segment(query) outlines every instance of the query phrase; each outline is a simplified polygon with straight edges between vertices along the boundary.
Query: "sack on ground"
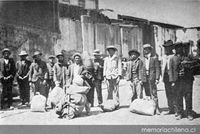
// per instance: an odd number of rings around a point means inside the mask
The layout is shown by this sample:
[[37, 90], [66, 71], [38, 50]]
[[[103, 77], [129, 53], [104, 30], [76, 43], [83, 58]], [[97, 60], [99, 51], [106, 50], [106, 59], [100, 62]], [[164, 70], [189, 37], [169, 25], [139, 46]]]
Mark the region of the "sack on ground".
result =
[[89, 90], [89, 87], [85, 86], [84, 86], [70, 85], [68, 89], [66, 91], [67, 93], [74, 94], [87, 94]]
[[45, 112], [45, 109], [46, 97], [45, 98], [42, 94], [41, 96], [39, 92], [38, 91], [34, 97], [33, 96], [31, 103], [30, 101], [31, 107], [31, 111], [36, 112]]
[[154, 100], [150, 99], [137, 99], [133, 101], [130, 105], [129, 109], [131, 112], [145, 115], [149, 115], [151, 116], [155, 114], [156, 106], [156, 104]]
[[65, 95], [65, 93], [63, 89], [59, 87], [57, 87], [53, 88], [53, 89], [49, 94], [48, 100], [48, 104], [52, 104], [56, 106], [59, 102]]
[[72, 94], [70, 97], [70, 102], [77, 105], [85, 105], [87, 100], [86, 95], [82, 94]]
[[115, 110], [119, 105], [119, 103], [117, 101], [113, 100], [108, 100], [104, 102], [101, 107], [104, 112], [110, 112]]
[[[86, 96], [84, 95], [77, 96], [77, 95], [75, 96], [74, 94], [73, 98], [74, 100], [77, 99], [76, 101], [79, 103], [78, 105], [73, 103], [72, 99], [72, 95], [66, 95], [58, 104], [56, 107], [56, 114], [60, 115], [59, 116], [59, 118], [66, 118], [71, 119], [75, 117], [80, 115], [84, 109], [86, 101]], [[82, 100], [83, 99], [85, 100]]]

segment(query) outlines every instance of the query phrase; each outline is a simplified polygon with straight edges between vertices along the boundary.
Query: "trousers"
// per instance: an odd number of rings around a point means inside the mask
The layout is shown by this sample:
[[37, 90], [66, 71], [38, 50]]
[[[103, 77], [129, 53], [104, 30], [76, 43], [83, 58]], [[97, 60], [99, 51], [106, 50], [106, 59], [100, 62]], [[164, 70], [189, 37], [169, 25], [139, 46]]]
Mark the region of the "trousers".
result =
[[119, 104], [119, 83], [117, 83], [117, 79], [114, 79], [110, 78], [112, 79], [107, 79], [108, 94], [107, 99], [107, 100], [111, 99], [112, 100], [113, 99], [117, 101]]

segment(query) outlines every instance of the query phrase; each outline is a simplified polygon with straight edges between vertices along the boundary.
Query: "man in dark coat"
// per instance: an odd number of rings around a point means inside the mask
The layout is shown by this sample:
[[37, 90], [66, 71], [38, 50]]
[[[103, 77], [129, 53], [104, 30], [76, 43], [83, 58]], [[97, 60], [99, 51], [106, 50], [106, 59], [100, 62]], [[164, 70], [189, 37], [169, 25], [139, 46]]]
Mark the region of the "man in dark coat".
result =
[[47, 71], [48, 75], [47, 73], [47, 85], [49, 90], [52, 90], [55, 86], [55, 82], [54, 84], [53, 78], [54, 70], [53, 70], [55, 63], [55, 56], [51, 55], [49, 57], [49, 62], [47, 64], [48, 73]]
[[68, 84], [69, 85], [67, 82], [69, 78], [68, 66], [64, 63], [64, 57], [63, 53], [60, 53], [56, 55], [56, 56], [58, 60], [58, 62], [54, 65], [53, 72], [54, 73], [53, 76], [54, 81], [55, 85], [60, 87], [63, 88], [64, 88], [64, 86]]
[[146, 44], [143, 46], [144, 50], [144, 68], [142, 80], [145, 91], [146, 96], [149, 96], [155, 101], [156, 105], [156, 114], [158, 114], [159, 116], [160, 112], [158, 103], [157, 90], [157, 85], [159, 81], [160, 75], [160, 68], [158, 60], [155, 56], [152, 56], [152, 46], [150, 44]]
[[21, 60], [16, 63], [17, 74], [16, 72], [17, 79], [19, 86], [20, 94], [20, 98], [22, 102], [22, 106], [23, 105], [26, 103], [28, 104], [30, 100], [29, 101], [30, 97], [30, 93], [29, 78], [29, 74], [31, 62], [25, 58], [28, 56], [28, 55], [26, 51], [21, 51], [20, 55], [19, 53], [20, 59]]
[[176, 59], [177, 75], [177, 80], [176, 87], [177, 91], [176, 92], [176, 96], [177, 110], [178, 114], [176, 118], [178, 120], [182, 119], [183, 117], [184, 112], [183, 111], [183, 98], [185, 98], [185, 107], [186, 115], [189, 120], [193, 120], [194, 118], [194, 113], [195, 113], [192, 109], [192, 99], [193, 83], [194, 79], [193, 74], [194, 76], [194, 71], [192, 68], [194, 59], [193, 58], [190, 54], [189, 56], [189, 43], [177, 43], [175, 47], [176, 51], [176, 55], [173, 57]]
[[174, 85], [173, 84], [176, 80], [174, 81], [173, 79], [174, 75], [177, 75], [174, 73], [173, 72], [177, 71], [172, 69], [174, 68], [172, 65], [172, 58], [174, 55], [172, 51], [172, 50], [174, 47], [173, 42], [171, 40], [167, 40], [169, 41], [165, 42], [163, 46], [165, 50], [165, 54], [162, 59], [162, 79], [164, 83], [165, 87], [166, 94], [168, 105], [169, 111], [165, 114], [175, 114], [175, 112], [177, 112], [175, 100], [175, 90], [176, 90]]
[[30, 67], [29, 79], [29, 83], [30, 81], [32, 88], [33, 86], [34, 94], [37, 92], [40, 92], [40, 94], [46, 97], [48, 96], [48, 93], [46, 85], [47, 83], [47, 71], [48, 71], [47, 67], [46, 62], [44, 62], [41, 58], [42, 53], [38, 51], [36, 51], [33, 56], [34, 60]]
[[102, 95], [102, 89], [103, 73], [103, 67], [104, 61], [101, 57], [100, 51], [99, 50], [95, 50], [93, 54], [94, 56], [94, 84], [96, 89], [98, 101], [98, 103], [100, 106], [103, 102]]
[[139, 99], [143, 98], [142, 82], [143, 68], [143, 61], [139, 58], [140, 54], [137, 50], [134, 49], [129, 51], [130, 61], [128, 62], [127, 71], [127, 81], [131, 81], [132, 92], [131, 97], [131, 103], [134, 99], [138, 98]]
[[0, 78], [3, 88], [1, 100], [1, 109], [3, 109], [5, 104], [5, 100], [4, 100], [7, 95], [8, 107], [10, 109], [14, 109], [14, 107], [12, 107], [12, 91], [13, 81], [16, 73], [16, 69], [14, 60], [11, 58], [10, 57], [11, 53], [9, 49], [8, 48], [4, 48], [6, 49], [3, 49], [2, 53], [3, 57], [4, 58], [0, 59]]

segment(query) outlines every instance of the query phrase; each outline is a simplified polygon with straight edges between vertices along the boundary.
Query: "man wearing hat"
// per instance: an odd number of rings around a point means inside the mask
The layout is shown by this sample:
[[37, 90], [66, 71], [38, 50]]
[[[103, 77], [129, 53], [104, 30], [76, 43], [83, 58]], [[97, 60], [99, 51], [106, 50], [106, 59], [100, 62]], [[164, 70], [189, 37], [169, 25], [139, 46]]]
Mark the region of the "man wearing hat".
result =
[[[188, 119], [190, 121], [194, 119], [195, 113], [192, 109], [192, 94], [194, 77], [194, 70], [192, 67], [194, 58], [193, 60], [193, 58], [189, 53], [188, 49], [190, 44], [188, 43], [176, 43], [175, 45], [176, 53], [172, 58], [172, 64], [171, 66], [176, 69], [176, 76], [174, 78], [172, 83], [176, 86], [176, 96], [177, 114], [176, 119], [179, 120], [183, 118], [184, 114], [183, 98], [185, 98], [185, 107], [186, 115]], [[174, 71], [171, 73], [174, 73], [175, 71], [171, 70]]]
[[119, 82], [121, 78], [122, 72], [122, 67], [121, 60], [116, 54], [117, 48], [114, 46], [108, 46], [107, 49], [109, 56], [105, 58], [104, 62], [104, 66], [103, 75], [107, 82], [108, 93], [107, 100], [112, 99], [116, 100], [120, 106], [119, 101]]
[[47, 77], [47, 83], [48, 89], [52, 90], [55, 86], [55, 84], [53, 80], [53, 76], [54, 72], [53, 70], [55, 63], [55, 56], [51, 55], [48, 57], [49, 62], [47, 64], [47, 70], [48, 68]]
[[101, 84], [102, 86], [103, 76], [103, 67], [104, 61], [101, 57], [100, 50], [96, 49], [98, 50], [95, 50], [93, 54], [94, 56], [94, 80], [95, 78], [94, 83], [96, 89], [98, 101], [98, 103], [100, 106], [103, 102], [102, 95], [102, 88]]
[[60, 53], [56, 55], [56, 56], [58, 60], [58, 61], [54, 66], [53, 70], [54, 76], [53, 74], [55, 85], [60, 87], [62, 88], [67, 84], [68, 76], [68, 68], [66, 64], [64, 64], [64, 57], [63, 53]]
[[69, 77], [69, 83], [72, 84], [73, 84], [73, 79], [77, 78], [76, 77], [76, 76], [80, 76], [83, 71], [84, 71], [84, 67], [82, 61], [81, 54], [80, 53], [76, 53], [73, 55], [73, 59], [74, 63], [69, 66], [69, 75], [70, 79]]
[[37, 91], [38, 92], [42, 95], [46, 97], [49, 95], [46, 93], [48, 93], [46, 85], [47, 83], [47, 74], [48, 70], [47, 67], [46, 62], [41, 59], [42, 53], [38, 51], [35, 51], [33, 57], [33, 62], [30, 67], [29, 80], [31, 87], [33, 87], [34, 93], [34, 95]]
[[[171, 64], [172, 64], [171, 60], [174, 55], [172, 49], [173, 51], [174, 47], [172, 40], [167, 40], [169, 41], [166, 41], [163, 45], [165, 52], [165, 54], [162, 59], [162, 79], [164, 83], [165, 87], [166, 94], [168, 105], [169, 111], [165, 114], [175, 114], [176, 110], [175, 95], [175, 90], [177, 90], [173, 87], [176, 87], [172, 84], [173, 80], [172, 79], [174, 76], [176, 74], [171, 71], [173, 68]], [[174, 71], [176, 71], [175, 69]]]
[[1, 109], [3, 109], [5, 105], [5, 97], [7, 97], [8, 107], [9, 109], [13, 109], [15, 107], [12, 107], [12, 87], [14, 78], [16, 73], [16, 69], [14, 60], [11, 58], [10, 57], [11, 53], [9, 49], [8, 48], [4, 48], [6, 49], [3, 49], [2, 53], [3, 57], [4, 58], [0, 59], [0, 78], [3, 88], [1, 100]]
[[142, 75], [143, 67], [143, 63], [141, 59], [139, 58], [140, 54], [137, 50], [134, 49], [129, 51], [130, 61], [128, 62], [127, 71], [127, 81], [131, 81], [132, 92], [131, 97], [131, 103], [134, 99], [138, 98], [139, 99], [143, 98], [142, 85], [142, 81], [143, 73]]
[[28, 55], [26, 51], [22, 50], [19, 55], [20, 56], [20, 60], [16, 63], [16, 67], [17, 71], [16, 75], [19, 86], [20, 93], [20, 97], [22, 104], [22, 105], [29, 104], [30, 94], [29, 77], [29, 73], [30, 69], [31, 61], [30, 61], [26, 59]]
[[157, 85], [159, 81], [160, 75], [160, 69], [159, 62], [157, 57], [152, 55], [152, 49], [153, 47], [149, 44], [145, 44], [144, 46], [143, 44], [144, 54], [144, 59], [143, 64], [144, 62], [144, 68], [143, 75], [144, 75], [142, 80], [145, 91], [146, 96], [149, 96], [155, 101], [156, 105], [156, 114], [158, 114], [159, 116], [160, 112], [158, 103], [157, 90]]

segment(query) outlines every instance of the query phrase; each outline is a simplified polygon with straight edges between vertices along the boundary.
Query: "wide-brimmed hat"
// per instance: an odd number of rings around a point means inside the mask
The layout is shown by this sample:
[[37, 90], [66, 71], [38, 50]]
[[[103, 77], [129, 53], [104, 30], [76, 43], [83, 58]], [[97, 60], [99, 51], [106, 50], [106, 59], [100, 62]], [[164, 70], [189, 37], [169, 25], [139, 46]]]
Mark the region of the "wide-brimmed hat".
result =
[[81, 74], [83, 75], [87, 73], [91, 74], [88, 70], [84, 70]]
[[51, 55], [47, 58], [51, 59], [55, 59], [55, 56], [53, 55]]
[[110, 49], [115, 49], [113, 50], [117, 51], [117, 48], [115, 46], [111, 45], [109, 46], [107, 46], [106, 50], [108, 51]]
[[143, 47], [143, 49], [148, 48], [152, 49], [153, 47], [149, 44], [144, 44]]
[[133, 53], [136, 53], [139, 57], [140, 55], [140, 53], [135, 49], [133, 49], [128, 52], [129, 56]]
[[101, 55], [100, 52], [99, 48], [98, 50], [97, 48], [95, 51], [94, 49], [93, 55]]
[[5, 48], [2, 50], [2, 54], [5, 54], [3, 53], [8, 52], [10, 55], [11, 53], [11, 52], [9, 48]]
[[166, 41], [163, 45], [163, 47], [170, 47], [174, 45], [172, 40], [170, 40]]
[[28, 56], [28, 53], [24, 50], [22, 50], [19, 54], [19, 56]]
[[33, 58], [38, 55], [42, 56], [41, 55], [43, 54], [39, 51], [35, 51], [33, 55]]
[[61, 52], [56, 55], [57, 59], [59, 56], [64, 56], [62, 52]]
[[81, 54], [79, 53], [74, 53], [72, 57], [73, 57], [74, 60], [75, 56], [79, 56], [81, 59]]

